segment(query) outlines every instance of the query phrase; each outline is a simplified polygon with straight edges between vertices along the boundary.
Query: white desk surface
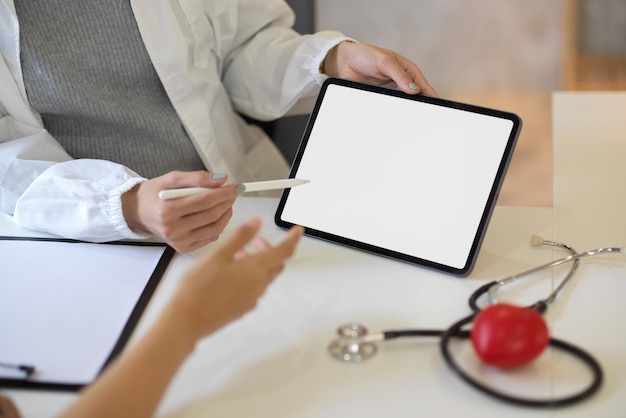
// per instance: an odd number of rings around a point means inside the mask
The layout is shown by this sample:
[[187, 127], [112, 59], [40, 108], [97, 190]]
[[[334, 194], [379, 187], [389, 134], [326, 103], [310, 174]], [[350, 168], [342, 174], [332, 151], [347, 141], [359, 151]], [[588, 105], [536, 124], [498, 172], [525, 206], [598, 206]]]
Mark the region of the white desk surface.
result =
[[[626, 338], [619, 321], [626, 316], [626, 305], [621, 302], [626, 288], [626, 259], [619, 255], [585, 262], [575, 282], [547, 315], [553, 336], [582, 346], [596, 356], [605, 369], [605, 382], [599, 394], [581, 404], [560, 410], [539, 410], [516, 407], [488, 398], [457, 379], [444, 365], [436, 340], [408, 340], [382, 343], [376, 356], [363, 364], [341, 364], [325, 352], [338, 324], [357, 320], [373, 331], [406, 328], [443, 328], [470, 312], [466, 301], [472, 291], [485, 282], [515, 273], [562, 256], [549, 249], [531, 249], [528, 243], [531, 233], [571, 243], [580, 251], [599, 246], [626, 246], [626, 223], [621, 215], [626, 213], [626, 196], [618, 179], [626, 178], [626, 120], [622, 116], [626, 107], [626, 94], [556, 93], [554, 99], [555, 192], [554, 208], [496, 208], [475, 269], [468, 278], [457, 278], [333, 245], [311, 238], [303, 238], [296, 255], [253, 312], [200, 343], [172, 383], [158, 411], [161, 417], [346, 417], [481, 416], [485, 417], [624, 416], [626, 409]], [[547, 396], [587, 375], [550, 350], [530, 366], [515, 372], [515, 378], [495, 377], [515, 393]], [[75, 398], [75, 394], [12, 390], [1, 391], [13, 398], [25, 417], [52, 417]], [[137, 339], [154, 320], [187, 268], [202, 251], [176, 257], [142, 319], [133, 338]], [[264, 219], [263, 234], [273, 241], [284, 234], [272, 222], [277, 199], [241, 198], [236, 203], [232, 226], [257, 214]], [[553, 285], [548, 275], [516, 293], [525, 303], [545, 295]], [[24, 235], [6, 216], [0, 216], [0, 234]], [[476, 364], [465, 342], [457, 350], [472, 366]]]

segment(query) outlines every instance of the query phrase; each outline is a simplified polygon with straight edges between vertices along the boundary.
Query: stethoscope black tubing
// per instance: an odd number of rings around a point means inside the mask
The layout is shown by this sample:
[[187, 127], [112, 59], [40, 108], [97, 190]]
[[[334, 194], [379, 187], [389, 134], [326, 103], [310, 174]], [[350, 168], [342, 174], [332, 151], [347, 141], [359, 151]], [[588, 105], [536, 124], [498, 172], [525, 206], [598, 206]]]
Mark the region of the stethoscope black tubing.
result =
[[[439, 337], [441, 353], [447, 365], [459, 377], [471, 386], [480, 391], [495, 398], [508, 403], [529, 407], [544, 408], [568, 406], [586, 399], [594, 394], [601, 387], [603, 380], [603, 372], [601, 366], [590, 354], [578, 347], [564, 341], [552, 338], [550, 340], [549, 345], [568, 353], [577, 358], [590, 368], [593, 374], [592, 383], [585, 389], [576, 394], [561, 398], [549, 399], [535, 399], [523, 398], [500, 392], [478, 382], [461, 369], [450, 353], [449, 347], [453, 338], [470, 339], [471, 332], [461, 328], [471, 323], [479, 311], [477, 299], [497, 282], [492, 282], [478, 288], [472, 295], [469, 302], [474, 313], [458, 321], [445, 330], [421, 329], [384, 331], [383, 335], [385, 340], [406, 337]], [[543, 314], [547, 309], [546, 301], [539, 301], [530, 307]]]
[[577, 403], [590, 397], [601, 387], [603, 380], [603, 372], [601, 366], [590, 354], [578, 347], [564, 341], [552, 338], [550, 340], [550, 346], [557, 348], [570, 354], [577, 358], [590, 368], [593, 374], [593, 378], [591, 384], [585, 389], [575, 394], [561, 398], [547, 399], [536, 399], [516, 397], [493, 389], [478, 382], [461, 369], [454, 359], [449, 350], [450, 343], [453, 338], [469, 338], [471, 332], [461, 330], [462, 327], [470, 323], [474, 320], [476, 313], [474, 313], [469, 316], [458, 321], [446, 330], [440, 333], [440, 347], [442, 355], [448, 367], [452, 370], [463, 380], [476, 389], [499, 400], [509, 403], [523, 406], [539, 408], [561, 407], [571, 405]]
[[478, 305], [478, 299], [484, 294], [488, 292], [490, 288], [499, 282], [493, 281], [480, 287], [474, 291], [471, 295], [469, 299], [469, 305], [473, 312], [477, 312], [481, 309]]
[[[471, 331], [461, 330], [464, 326], [470, 324], [480, 310], [478, 303], [479, 298], [488, 292], [495, 285], [500, 282], [492, 281], [476, 289], [469, 298], [469, 305], [473, 312], [471, 315], [458, 321], [445, 330], [411, 330], [387, 331], [383, 333], [385, 339], [405, 337], [440, 337], [440, 349], [447, 366], [455, 372], [457, 376], [476, 389], [499, 400], [509, 403], [528, 407], [549, 408], [568, 406], [579, 402], [588, 398], [598, 391], [602, 384], [604, 378], [602, 368], [595, 358], [582, 349], [564, 341], [552, 338], [548, 341], [550, 346], [561, 350], [577, 358], [590, 368], [593, 374], [592, 382], [587, 388], [575, 394], [561, 398], [549, 399], [537, 399], [523, 398], [500, 392], [478, 382], [461, 369], [452, 356], [449, 349], [450, 343], [453, 338], [470, 339]], [[529, 307], [544, 315], [548, 307], [548, 300], [542, 300]], [[568, 246], [563, 246], [575, 256], [577, 252]], [[575, 259], [575, 264], [569, 274], [574, 272], [579, 260]]]
[[453, 338], [470, 339], [471, 332], [459, 329], [463, 326], [472, 322], [476, 314], [472, 314], [445, 330], [438, 330], [424, 329], [388, 331], [383, 333], [385, 340], [406, 337], [440, 337], [440, 346], [442, 354], [447, 365], [457, 376], [476, 389], [488, 395], [505, 402], [523, 406], [539, 408], [561, 407], [571, 405], [589, 398], [601, 387], [603, 380], [603, 372], [601, 366], [591, 355], [580, 348], [561, 340], [550, 338], [550, 346], [566, 352], [579, 359], [591, 369], [593, 376], [591, 384], [585, 389], [578, 393], [567, 397], [543, 400], [517, 397], [498, 391], [480, 383], [464, 372], [454, 360], [449, 350], [449, 346]]

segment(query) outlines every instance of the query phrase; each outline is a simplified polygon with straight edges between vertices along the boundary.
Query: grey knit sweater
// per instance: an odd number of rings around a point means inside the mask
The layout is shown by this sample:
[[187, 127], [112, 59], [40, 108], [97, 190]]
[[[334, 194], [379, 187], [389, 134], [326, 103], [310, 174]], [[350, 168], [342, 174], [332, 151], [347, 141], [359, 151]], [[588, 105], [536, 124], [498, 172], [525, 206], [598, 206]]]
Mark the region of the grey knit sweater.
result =
[[20, 27], [21, 65], [30, 105], [41, 114], [46, 128], [74, 158], [88, 158], [105, 159], [123, 164], [145, 177], [151, 178], [173, 170], [196, 170], [204, 167], [167, 96], [145, 49], [128, 0], [15, 0]]

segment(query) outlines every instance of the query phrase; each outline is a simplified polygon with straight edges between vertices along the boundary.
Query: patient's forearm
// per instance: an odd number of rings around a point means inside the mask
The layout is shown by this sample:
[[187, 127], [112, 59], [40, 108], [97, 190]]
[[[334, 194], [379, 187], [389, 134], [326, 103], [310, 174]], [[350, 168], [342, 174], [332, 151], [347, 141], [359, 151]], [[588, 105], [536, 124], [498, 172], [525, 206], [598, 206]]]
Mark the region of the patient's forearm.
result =
[[147, 334], [134, 346], [129, 347], [117, 360], [112, 363], [94, 383], [85, 389], [75, 403], [61, 417], [118, 417], [127, 416], [136, 418], [153, 416], [166, 388], [181, 364], [194, 348], [196, 340], [194, 333], [179, 317], [175, 310], [168, 307], [159, 320]]

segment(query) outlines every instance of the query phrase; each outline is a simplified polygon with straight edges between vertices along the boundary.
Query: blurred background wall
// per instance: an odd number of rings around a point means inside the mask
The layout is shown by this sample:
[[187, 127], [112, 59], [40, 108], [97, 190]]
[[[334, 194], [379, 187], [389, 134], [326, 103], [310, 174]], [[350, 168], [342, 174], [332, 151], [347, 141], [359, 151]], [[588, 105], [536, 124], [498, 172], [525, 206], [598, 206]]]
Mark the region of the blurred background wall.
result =
[[386, 46], [418, 62], [430, 80], [444, 94], [462, 89], [479, 89], [490, 88], [507, 89], [532, 88], [554, 89], [559, 84], [559, 57], [562, 46], [561, 29], [562, 12], [560, 0], [519, 0], [387, 0], [317, 0], [316, 29], [337, 28], [363, 42]]
[[329, 29], [339, 30], [361, 42], [370, 43], [397, 51], [418, 63], [430, 82], [443, 98], [511, 111], [523, 118], [523, 129], [498, 203], [502, 205], [525, 206], [552, 206], [552, 194], [551, 92], [555, 90], [626, 90], [626, 0], [304, 0], [289, 0], [297, 13], [297, 28], [302, 32]]

